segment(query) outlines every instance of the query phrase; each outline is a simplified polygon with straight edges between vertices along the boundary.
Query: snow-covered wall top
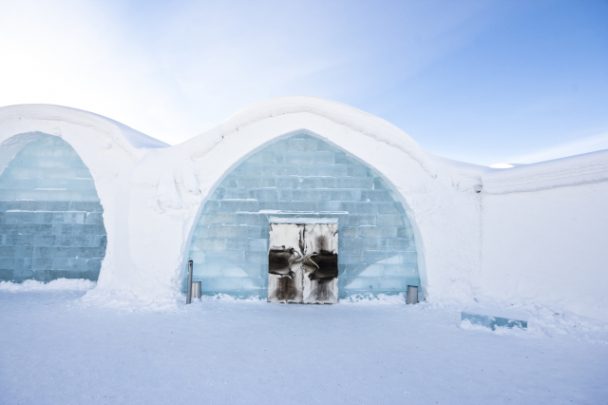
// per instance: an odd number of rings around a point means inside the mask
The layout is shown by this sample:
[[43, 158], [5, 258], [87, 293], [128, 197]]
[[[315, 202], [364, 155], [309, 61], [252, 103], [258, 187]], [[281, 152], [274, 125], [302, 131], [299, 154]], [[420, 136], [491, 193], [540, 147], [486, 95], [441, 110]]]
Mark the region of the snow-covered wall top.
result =
[[[10, 140], [16, 135], [39, 132], [61, 137], [73, 147], [91, 172], [104, 210], [104, 221], [108, 236], [108, 245], [97, 288], [88, 297], [101, 300], [133, 298], [147, 303], [174, 302], [178, 298], [193, 227], [199, 217], [201, 206], [231, 169], [273, 140], [295, 133], [309, 133], [347, 152], [378, 172], [399, 195], [414, 230], [421, 282], [427, 299], [465, 302], [487, 294], [514, 302], [524, 299], [524, 294], [499, 294], [500, 286], [487, 280], [521, 279], [529, 272], [537, 272], [539, 280], [552, 277], [551, 269], [541, 266], [512, 270], [493, 266], [511, 253], [515, 240], [526, 241], [528, 230], [515, 231], [513, 239], [496, 238], [510, 219], [545, 200], [557, 203], [571, 193], [593, 196], [600, 202], [579, 215], [581, 225], [601, 222], [608, 229], [608, 220], [596, 210], [607, 200], [606, 192], [596, 186], [608, 181], [608, 151], [501, 171], [434, 157], [423, 150], [407, 134], [382, 119], [338, 103], [310, 98], [295, 97], [277, 99], [258, 104], [233, 116], [225, 123], [182, 144], [170, 147], [108, 119], [82, 111], [53, 106], [16, 106], [0, 108], [0, 171], [19, 149], [19, 143]], [[603, 257], [595, 252], [586, 262], [595, 264], [584, 271], [586, 280], [598, 279]], [[543, 221], [553, 221], [555, 217], [526, 214], [537, 229], [543, 229]], [[582, 232], [577, 243], [597, 243], [597, 234]], [[566, 250], [570, 244], [557, 238], [551, 241], [553, 250]], [[526, 255], [534, 254], [534, 243], [520, 243], [516, 249], [527, 249]], [[552, 289], [551, 298], [567, 293], [562, 284]], [[512, 201], [505, 196], [526, 194], [522, 201]], [[554, 299], [544, 300], [540, 289], [537, 302], [554, 303]], [[583, 312], [569, 301], [565, 308]], [[556, 188], [564, 190], [553, 195], [544, 191]]]
[[483, 175], [484, 192], [491, 194], [500, 194], [538, 190], [606, 181], [608, 180], [608, 151], [605, 150], [586, 154], [527, 165], [517, 166], [508, 170], [500, 170], [486, 171]]

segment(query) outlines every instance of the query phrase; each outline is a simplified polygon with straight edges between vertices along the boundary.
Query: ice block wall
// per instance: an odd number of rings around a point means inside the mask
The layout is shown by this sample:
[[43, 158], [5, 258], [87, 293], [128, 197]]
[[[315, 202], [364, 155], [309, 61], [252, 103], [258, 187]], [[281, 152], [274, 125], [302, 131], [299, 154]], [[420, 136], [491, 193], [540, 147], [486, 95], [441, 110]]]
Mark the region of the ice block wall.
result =
[[284, 217], [337, 218], [339, 230], [339, 289], [341, 297], [362, 293], [393, 293], [404, 292], [407, 284], [420, 286], [416, 246], [411, 224], [399, 199], [391, 186], [372, 168], [338, 147], [308, 133], [299, 133], [272, 142], [246, 158], [228, 173], [204, 203], [192, 233], [189, 257], [194, 261], [195, 279], [201, 280], [204, 294], [226, 293], [237, 296], [257, 295], [265, 298], [267, 290], [269, 217]]
[[59, 137], [38, 133], [28, 135], [28, 142], [5, 167], [0, 176], [0, 280], [21, 281], [28, 279], [47, 281], [58, 278], [78, 278], [97, 280], [106, 245], [106, 234], [102, 216], [103, 212], [91, 174], [73, 148]]

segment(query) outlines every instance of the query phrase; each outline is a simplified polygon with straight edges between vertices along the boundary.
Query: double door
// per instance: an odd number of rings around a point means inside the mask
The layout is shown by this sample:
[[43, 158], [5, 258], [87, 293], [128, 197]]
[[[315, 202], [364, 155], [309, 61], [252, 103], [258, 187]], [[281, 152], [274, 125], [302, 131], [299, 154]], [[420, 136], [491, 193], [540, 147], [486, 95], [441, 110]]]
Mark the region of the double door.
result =
[[337, 222], [286, 222], [271, 222], [269, 236], [268, 301], [273, 302], [304, 303], [336, 303], [338, 299], [338, 226]]

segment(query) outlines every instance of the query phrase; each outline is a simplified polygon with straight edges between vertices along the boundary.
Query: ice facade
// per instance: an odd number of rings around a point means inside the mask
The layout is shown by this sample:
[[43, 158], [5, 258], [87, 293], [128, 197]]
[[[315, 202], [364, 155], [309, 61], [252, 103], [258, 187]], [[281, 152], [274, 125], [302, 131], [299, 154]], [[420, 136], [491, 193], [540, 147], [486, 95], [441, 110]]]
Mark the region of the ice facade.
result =
[[88, 169], [73, 148], [61, 138], [41, 133], [26, 134], [26, 143], [8, 164], [0, 176], [0, 280], [21, 281], [28, 279], [47, 281], [58, 278], [76, 278], [97, 279], [106, 247], [106, 233], [103, 221], [103, 210], [98, 197], [93, 179]]
[[204, 294], [226, 293], [237, 296], [255, 295], [266, 298], [268, 281], [269, 222], [271, 218], [336, 218], [339, 229], [339, 291], [342, 298], [359, 293], [371, 294], [404, 292], [408, 284], [420, 286], [416, 246], [412, 226], [403, 206], [392, 187], [378, 172], [340, 148], [312, 134], [301, 132], [271, 142], [251, 154], [230, 170], [203, 204], [199, 217], [194, 227], [188, 256], [194, 261], [194, 279], [201, 280]]

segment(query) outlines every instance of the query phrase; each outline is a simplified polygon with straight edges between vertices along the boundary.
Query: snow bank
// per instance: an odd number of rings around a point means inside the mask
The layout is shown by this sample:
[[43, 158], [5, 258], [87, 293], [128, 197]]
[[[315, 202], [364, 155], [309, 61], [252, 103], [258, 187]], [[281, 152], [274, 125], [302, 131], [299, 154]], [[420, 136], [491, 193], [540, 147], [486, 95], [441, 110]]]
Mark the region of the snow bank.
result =
[[387, 294], [379, 294], [375, 295], [367, 294], [359, 294], [355, 295], [352, 295], [339, 302], [342, 303], [360, 305], [401, 305], [405, 304], [406, 300], [405, 294], [395, 294], [391, 295]]
[[33, 280], [29, 280], [19, 283], [5, 282], [7, 281], [0, 282], [0, 291], [17, 292], [48, 291], [70, 290], [79, 291], [86, 291], [95, 287], [96, 283], [89, 280], [81, 279], [69, 279], [61, 278], [45, 283]]

